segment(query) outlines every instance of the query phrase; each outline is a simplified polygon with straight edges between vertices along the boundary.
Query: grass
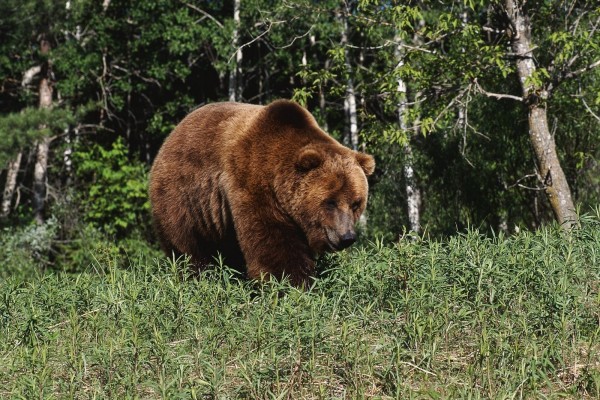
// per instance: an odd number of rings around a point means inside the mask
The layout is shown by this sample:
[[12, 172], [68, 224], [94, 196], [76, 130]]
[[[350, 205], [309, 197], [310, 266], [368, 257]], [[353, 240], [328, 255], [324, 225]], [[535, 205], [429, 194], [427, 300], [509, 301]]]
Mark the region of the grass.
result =
[[306, 293], [277, 282], [256, 286], [224, 268], [204, 273], [200, 278], [185, 278], [185, 263], [139, 255], [122, 269], [123, 258], [117, 254], [96, 250], [94, 263], [83, 273], [49, 272], [28, 278], [15, 273], [0, 282], [0, 398], [87, 398], [250, 399], [571, 398], [600, 398], [600, 217], [587, 217], [582, 229], [567, 234], [551, 227], [512, 236], [485, 237], [474, 231], [442, 241], [402, 241], [397, 244], [375, 243], [322, 260], [321, 275]]

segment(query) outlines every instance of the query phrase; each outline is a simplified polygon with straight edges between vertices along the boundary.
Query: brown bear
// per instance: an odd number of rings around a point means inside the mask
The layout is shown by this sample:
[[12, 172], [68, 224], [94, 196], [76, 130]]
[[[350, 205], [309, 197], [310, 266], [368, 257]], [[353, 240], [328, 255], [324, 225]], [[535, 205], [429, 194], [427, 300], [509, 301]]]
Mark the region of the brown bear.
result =
[[228, 265], [245, 265], [248, 276], [255, 279], [287, 276], [295, 286], [306, 286], [315, 269], [315, 257], [325, 252], [341, 250], [351, 245], [356, 239], [354, 226], [366, 206], [368, 193], [367, 177], [374, 171], [374, 157], [344, 147], [322, 130], [309, 112], [294, 102], [279, 99], [267, 106], [232, 103], [213, 103], [197, 109], [184, 118], [163, 144], [153, 164], [150, 177], [150, 198], [155, 228], [163, 249], [168, 254], [189, 254], [195, 267], [200, 269], [214, 261], [214, 257], [220, 252]]

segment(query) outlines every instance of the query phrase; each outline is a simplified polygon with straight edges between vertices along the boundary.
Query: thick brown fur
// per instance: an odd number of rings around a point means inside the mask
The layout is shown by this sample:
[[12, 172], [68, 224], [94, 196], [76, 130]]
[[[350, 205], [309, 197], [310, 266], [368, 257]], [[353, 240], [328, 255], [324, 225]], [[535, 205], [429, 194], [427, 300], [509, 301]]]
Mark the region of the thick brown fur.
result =
[[314, 259], [320, 254], [349, 246], [355, 239], [354, 226], [366, 206], [368, 191], [367, 176], [374, 171], [374, 159], [369, 155], [353, 151], [341, 145], [319, 128], [311, 114], [295, 103], [283, 99], [266, 106], [260, 106], [236, 103], [217, 103], [204, 106], [192, 112], [174, 129], [161, 148], [152, 167], [150, 181], [150, 198], [156, 231], [165, 252], [190, 255], [195, 266], [200, 269], [212, 262], [219, 251], [230, 265], [246, 265], [248, 277], [257, 279], [287, 276], [295, 286], [305, 286], [314, 271]]

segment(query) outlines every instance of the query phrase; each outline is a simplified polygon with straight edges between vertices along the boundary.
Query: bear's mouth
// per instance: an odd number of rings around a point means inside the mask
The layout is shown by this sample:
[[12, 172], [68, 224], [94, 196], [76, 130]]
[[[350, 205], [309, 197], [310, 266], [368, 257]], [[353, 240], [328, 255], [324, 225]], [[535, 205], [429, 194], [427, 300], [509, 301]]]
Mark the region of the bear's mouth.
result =
[[328, 247], [328, 250], [333, 252], [341, 250], [337, 233], [333, 230], [328, 228], [325, 228], [326, 238], [326, 243]]

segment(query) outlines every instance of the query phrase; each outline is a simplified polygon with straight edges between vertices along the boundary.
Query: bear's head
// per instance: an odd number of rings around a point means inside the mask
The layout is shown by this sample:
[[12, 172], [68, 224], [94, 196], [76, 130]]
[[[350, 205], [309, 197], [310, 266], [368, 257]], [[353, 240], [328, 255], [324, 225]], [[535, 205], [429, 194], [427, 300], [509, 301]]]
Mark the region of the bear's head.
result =
[[366, 207], [368, 195], [367, 177], [373, 173], [375, 165], [373, 157], [364, 153], [354, 151], [337, 145], [307, 145], [300, 150], [295, 161], [295, 169], [298, 178], [295, 182], [293, 201], [289, 213], [304, 232], [311, 248], [316, 254], [341, 250], [353, 244], [356, 240], [355, 225]]

